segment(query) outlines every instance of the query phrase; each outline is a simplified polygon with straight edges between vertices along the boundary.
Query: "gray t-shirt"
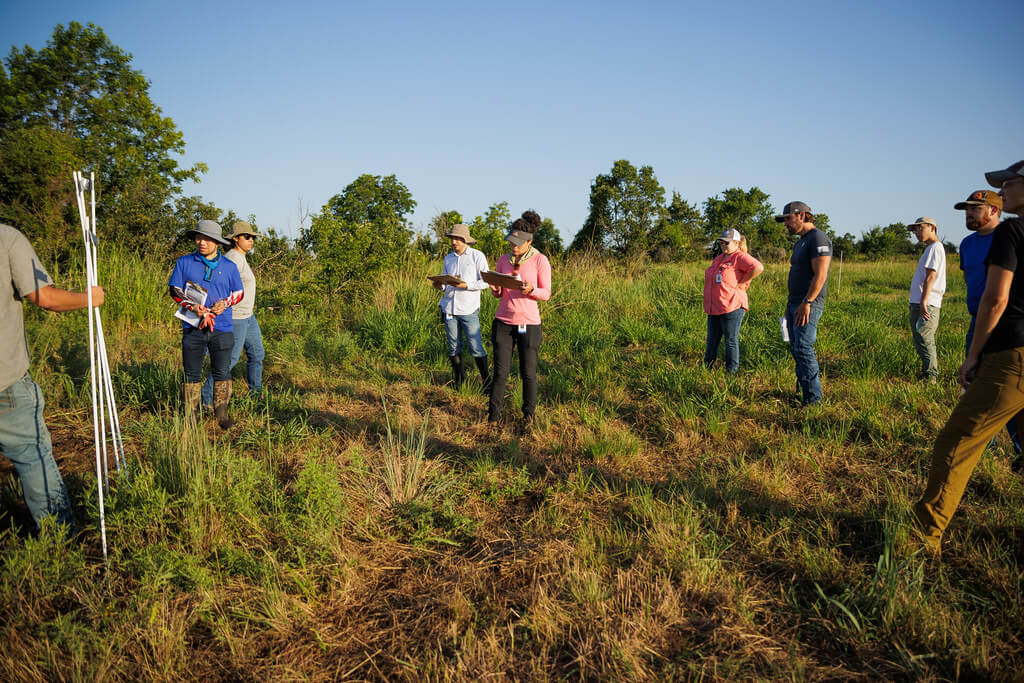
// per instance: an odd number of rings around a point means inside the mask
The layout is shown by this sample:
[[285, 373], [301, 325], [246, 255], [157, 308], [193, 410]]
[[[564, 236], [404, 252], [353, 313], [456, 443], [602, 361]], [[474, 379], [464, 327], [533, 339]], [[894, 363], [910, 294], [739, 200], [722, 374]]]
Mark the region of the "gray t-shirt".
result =
[[0, 339], [4, 340], [4, 350], [0, 352], [0, 389], [6, 389], [23, 377], [28, 370], [30, 365], [27, 339], [25, 333], [22, 299], [45, 286], [52, 285], [53, 281], [43, 267], [28, 239], [18, 230], [8, 225], [0, 224], [0, 300]]
[[[792, 304], [801, 302], [806, 296], [814, 275], [812, 262], [815, 258], [832, 255], [832, 246], [830, 240], [824, 232], [813, 227], [799, 239], [795, 245], [790, 261], [791, 265], [788, 278], [788, 302]], [[827, 292], [827, 280], [815, 300], [815, 303], [823, 305]]]
[[244, 254], [236, 249], [230, 249], [224, 255], [237, 266], [242, 282], [244, 295], [242, 301], [232, 307], [232, 320], [249, 318], [253, 315], [256, 290], [256, 280]]

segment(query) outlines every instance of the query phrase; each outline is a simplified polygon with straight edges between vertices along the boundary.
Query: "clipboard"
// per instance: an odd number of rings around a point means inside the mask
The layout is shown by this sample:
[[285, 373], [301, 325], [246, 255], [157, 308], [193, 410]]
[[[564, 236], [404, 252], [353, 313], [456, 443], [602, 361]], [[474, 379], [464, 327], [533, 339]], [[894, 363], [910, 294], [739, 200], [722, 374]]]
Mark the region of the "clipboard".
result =
[[[184, 290], [185, 299], [194, 305], [205, 306], [208, 294], [207, 289], [191, 281], [187, 281]], [[182, 306], [180, 306], [173, 316], [194, 327], [198, 327], [200, 320], [199, 316], [193, 311]]]
[[450, 285], [455, 286], [466, 283], [462, 279], [456, 276], [448, 274], [442, 274], [444, 275], [428, 276], [426, 277], [433, 282], [445, 285]]
[[489, 284], [500, 287], [521, 291], [526, 283], [510, 275], [488, 270], [480, 273], [482, 279]]

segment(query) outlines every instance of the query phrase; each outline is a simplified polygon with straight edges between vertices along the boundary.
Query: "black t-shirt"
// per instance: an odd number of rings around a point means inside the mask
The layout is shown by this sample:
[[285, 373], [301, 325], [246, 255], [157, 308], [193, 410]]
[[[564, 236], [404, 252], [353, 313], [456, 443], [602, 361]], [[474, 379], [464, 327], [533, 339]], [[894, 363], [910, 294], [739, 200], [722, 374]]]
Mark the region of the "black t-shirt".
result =
[[991, 265], [999, 266], [1013, 272], [1008, 303], [983, 350], [985, 354], [1024, 346], [1024, 218], [1014, 218], [1003, 221], [994, 231], [991, 246], [985, 261], [986, 269]]
[[[823, 231], [813, 228], [806, 233], [796, 242], [790, 262], [791, 266], [788, 278], [788, 303], [799, 303], [805, 298], [814, 276], [812, 262], [815, 258], [832, 255], [832, 246], [830, 240]], [[827, 291], [827, 280], [815, 300], [815, 303], [824, 303]]]

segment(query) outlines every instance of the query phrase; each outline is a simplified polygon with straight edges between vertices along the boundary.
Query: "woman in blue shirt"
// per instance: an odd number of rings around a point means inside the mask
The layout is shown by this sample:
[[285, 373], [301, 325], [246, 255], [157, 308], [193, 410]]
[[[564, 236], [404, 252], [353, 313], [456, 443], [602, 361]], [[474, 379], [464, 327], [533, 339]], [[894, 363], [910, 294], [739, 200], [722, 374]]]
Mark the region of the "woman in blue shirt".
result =
[[[186, 416], [192, 416], [200, 400], [202, 361], [208, 351], [211, 359], [211, 373], [214, 379], [214, 411], [220, 427], [226, 430], [233, 425], [226, 414], [231, 392], [230, 357], [233, 346], [232, 313], [228, 309], [243, 299], [243, 287], [237, 266], [218, 251], [218, 245], [231, 246], [223, 237], [221, 228], [215, 221], [201, 220], [191, 233], [197, 250], [178, 259], [169, 281], [169, 294], [181, 308], [178, 317], [183, 319], [182, 354], [184, 373], [183, 393]], [[187, 290], [201, 293], [205, 291], [205, 299], [201, 304], [186, 294]]]

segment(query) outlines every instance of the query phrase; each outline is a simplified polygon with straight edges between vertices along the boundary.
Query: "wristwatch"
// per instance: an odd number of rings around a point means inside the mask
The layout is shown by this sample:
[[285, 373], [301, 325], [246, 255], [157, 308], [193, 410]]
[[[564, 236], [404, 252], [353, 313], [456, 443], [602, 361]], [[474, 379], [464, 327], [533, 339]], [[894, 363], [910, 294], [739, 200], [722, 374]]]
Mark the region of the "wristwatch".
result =
[[804, 301], [805, 303], [812, 304], [813, 302], [813, 300], [808, 298], [805, 298]]

